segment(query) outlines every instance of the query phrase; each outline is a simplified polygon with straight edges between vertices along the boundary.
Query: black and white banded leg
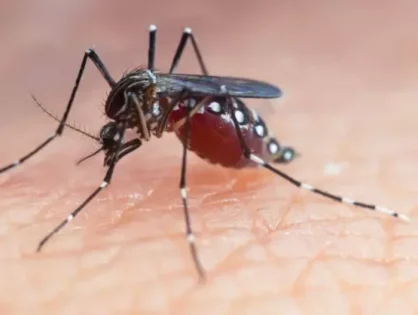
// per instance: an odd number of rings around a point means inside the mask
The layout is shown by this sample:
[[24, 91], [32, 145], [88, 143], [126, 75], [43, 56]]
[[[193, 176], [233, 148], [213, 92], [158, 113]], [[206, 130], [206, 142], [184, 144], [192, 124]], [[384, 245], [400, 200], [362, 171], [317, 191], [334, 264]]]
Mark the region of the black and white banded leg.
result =
[[0, 168], [0, 173], [6, 172], [8, 170], [18, 166], [33, 156], [45, 147], [50, 143], [57, 137], [62, 135], [68, 117], [74, 100], [86, 65], [87, 59], [90, 59], [95, 65], [101, 73], [104, 78], [112, 88], [115, 84], [115, 81], [111, 76], [103, 63], [100, 58], [92, 49], [88, 49], [85, 53], [83, 59], [69, 100], [65, 111], [55, 132], [43, 142], [37, 146], [31, 151], [13, 163]]
[[183, 144], [183, 150], [181, 172], [180, 185], [180, 191], [183, 204], [184, 213], [186, 228], [186, 237], [190, 247], [190, 251], [195, 265], [201, 280], [204, 280], [205, 276], [205, 272], [200, 261], [197, 251], [197, 248], [195, 242], [195, 237], [192, 230], [190, 216], [187, 199], [186, 174], [187, 159], [188, 143], [190, 141], [191, 127], [190, 121], [191, 101], [187, 101], [187, 110], [188, 112], [185, 125], [185, 131], [186, 135], [185, 140]]
[[[127, 124], [125, 118], [118, 123], [117, 127], [117, 131], [113, 139], [115, 143], [114, 149], [108, 152], [108, 156], [110, 156], [109, 161], [107, 164], [109, 167], [103, 180], [101, 184], [96, 189], [93, 193], [88, 196], [80, 206], [68, 215], [68, 217], [57, 226], [48, 234], [42, 239], [38, 246], [37, 251], [39, 252], [45, 244], [47, 242], [57, 233], [69, 223], [83, 210], [85, 206], [105, 188], [109, 185], [111, 181], [113, 176], [113, 172], [118, 161], [141, 146], [141, 141], [138, 139], [134, 139], [127, 142], [123, 144], [123, 140]], [[132, 97], [130, 94], [129, 101], [132, 105]]]
[[[188, 40], [190, 39], [202, 73], [205, 75], [209, 75], [208, 71], [206, 67], [200, 50], [190, 27], [186, 27], [181, 38], [179, 43], [169, 71], [169, 73], [174, 73], [180, 60], [182, 56], [183, 52]], [[278, 163], [288, 163], [294, 160], [294, 158], [301, 156], [294, 148], [290, 147], [285, 147], [281, 148], [280, 147], [281, 155], [273, 162]], [[156, 28], [153, 24], [150, 29], [156, 30]], [[276, 141], [273, 137], [272, 140]]]
[[[237, 120], [234, 114], [234, 101], [233, 97], [228, 96], [227, 106], [235, 126], [236, 132], [241, 145], [244, 157], [253, 161], [254, 162], [267, 169], [283, 178], [292, 184], [300, 188], [322, 196], [335, 201], [378, 212], [400, 219], [406, 222], [410, 222], [410, 218], [393, 210], [383, 207], [353, 200], [353, 199], [336, 195], [323, 190], [318, 189], [306, 183], [297, 180], [276, 168], [256, 155], [252, 154], [247, 145], [242, 134]], [[222, 89], [227, 95], [227, 91], [223, 85]]]
[[169, 73], [174, 73], [180, 60], [182, 56], [183, 52], [189, 38], [191, 42], [201, 70], [204, 75], [208, 75], [208, 72], [203, 60], [202, 55], [199, 48], [197, 44], [197, 42], [192, 32], [192, 28], [186, 27], [183, 32], [183, 34], [178, 45], [177, 49], [170, 68]]
[[124, 135], [126, 128], [126, 121], [122, 121], [118, 125], [118, 131], [115, 135], [114, 139], [116, 143], [116, 146], [114, 152], [112, 152], [112, 157], [109, 162], [109, 167], [101, 184], [97, 187], [95, 191], [89, 195], [81, 205], [68, 215], [68, 217], [57, 226], [48, 234], [42, 239], [37, 248], [38, 253], [48, 241], [57, 233], [62, 229], [76, 217], [85, 207], [89, 202], [105, 188], [111, 183], [112, 178], [115, 167], [118, 161], [123, 157], [140, 147], [141, 143], [139, 140], [135, 139], [128, 142], [124, 144], [122, 143]]
[[156, 32], [157, 28], [156, 25], [150, 25], [149, 30], [149, 38], [148, 57], [148, 68], [150, 71], [154, 71], [155, 64], [156, 36]]
[[[169, 71], [170, 74], [174, 72], [182, 56], [183, 52], [188, 40], [190, 39], [192, 43], [193, 48], [198, 60], [201, 70], [203, 74], [208, 75], [207, 69], [205, 65], [200, 51], [198, 47], [197, 42], [192, 33], [192, 28], [186, 27], [183, 32], [182, 36], [179, 43]], [[149, 37], [148, 60], [148, 69], [154, 72], [156, 38], [156, 33], [157, 29], [156, 25], [150, 25], [149, 30]]]

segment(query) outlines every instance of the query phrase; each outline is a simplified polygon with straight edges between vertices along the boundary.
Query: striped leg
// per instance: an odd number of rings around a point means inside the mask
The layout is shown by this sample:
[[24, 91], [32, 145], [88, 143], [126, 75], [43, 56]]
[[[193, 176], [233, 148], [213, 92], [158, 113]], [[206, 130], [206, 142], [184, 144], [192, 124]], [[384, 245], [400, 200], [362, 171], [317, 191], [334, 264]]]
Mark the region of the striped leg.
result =
[[191, 102], [187, 101], [187, 107], [188, 113], [185, 125], [186, 137], [183, 146], [182, 164], [181, 168], [180, 189], [183, 204], [184, 212], [186, 227], [186, 237], [190, 247], [190, 251], [195, 265], [201, 280], [204, 280], [205, 276], [204, 270], [198, 256], [197, 249], [195, 242], [195, 237], [192, 230], [191, 225], [190, 215], [188, 207], [187, 199], [186, 178], [187, 154], [188, 141], [190, 140], [190, 134], [191, 130], [190, 125], [190, 120]]
[[[57, 137], [62, 135], [65, 126], [67, 126], [66, 122], [70, 112], [74, 100], [88, 59], [90, 59], [95, 65], [109, 85], [112, 86], [116, 83], [111, 76], [103, 63], [98, 55], [92, 49], [88, 49], [85, 53], [74, 85], [72, 92], [65, 111], [55, 132], [43, 142], [36, 147], [31, 151], [13, 163], [0, 168], [0, 173], [6, 172], [8, 170], [18, 166], [23, 163], [30, 158], [40, 151], [50, 143]], [[35, 99], [39, 106], [40, 103]]]
[[192, 28], [186, 27], [181, 38], [179, 43], [174, 57], [170, 68], [169, 73], [174, 73], [175, 70], [180, 60], [187, 42], [190, 38], [195, 53], [199, 63], [201, 70], [204, 75], [208, 75], [208, 72], [203, 60], [200, 50], [197, 44], [197, 42], [192, 32]]
[[117, 125], [117, 131], [114, 136], [115, 145], [113, 150], [109, 151], [107, 157], [109, 157], [109, 167], [103, 180], [101, 184], [97, 187], [95, 191], [89, 195], [81, 205], [68, 215], [66, 219], [57, 226], [48, 234], [42, 239], [38, 246], [37, 251], [39, 252], [48, 241], [57, 233], [62, 229], [76, 217], [85, 207], [89, 202], [105, 188], [109, 185], [112, 179], [114, 170], [116, 165], [119, 160], [125, 156], [141, 146], [141, 141], [137, 139], [134, 139], [128, 142], [123, 143], [124, 134], [126, 129], [126, 121], [124, 120]]
[[[183, 142], [183, 150], [181, 171], [180, 184], [180, 192], [183, 205], [186, 229], [186, 238], [188, 242], [193, 261], [201, 280], [205, 279], [205, 273], [197, 253], [197, 248], [195, 242], [195, 237], [192, 230], [189, 210], [188, 208], [186, 182], [187, 152], [187, 143], [190, 138], [190, 127], [191, 105], [190, 101], [187, 101], [187, 107], [188, 113], [185, 124], [186, 136], [185, 144]], [[173, 73], [178, 63], [188, 39], [191, 38], [196, 53], [202, 70], [206, 75], [207, 73], [206, 69], [203, 63], [202, 58], [190, 29], [186, 28], [178, 46], [172, 65], [170, 69], [170, 73]], [[148, 61], [148, 70], [154, 71], [156, 34], [157, 28], [154, 24], [149, 27], [149, 38]], [[161, 136], [161, 135], [165, 128], [169, 113], [179, 101], [185, 99], [187, 94], [186, 89], [180, 93], [178, 97], [172, 100], [167, 114], [163, 119], [160, 130], [156, 133]]]
[[[309, 191], [335, 201], [378, 212], [400, 219], [406, 222], [410, 222], [410, 218], [393, 210], [383, 207], [353, 200], [353, 199], [336, 195], [320, 189], [318, 189], [308, 184], [299, 181], [274, 167], [256, 155], [252, 154], [245, 142], [235, 115], [233, 114], [234, 110], [234, 99], [228, 95], [228, 100], [227, 105], [234, 123], [236, 131], [238, 137], [243, 151], [243, 155], [248, 159], [267, 169], [283, 178], [295, 186]], [[222, 88], [227, 95], [225, 87]]]

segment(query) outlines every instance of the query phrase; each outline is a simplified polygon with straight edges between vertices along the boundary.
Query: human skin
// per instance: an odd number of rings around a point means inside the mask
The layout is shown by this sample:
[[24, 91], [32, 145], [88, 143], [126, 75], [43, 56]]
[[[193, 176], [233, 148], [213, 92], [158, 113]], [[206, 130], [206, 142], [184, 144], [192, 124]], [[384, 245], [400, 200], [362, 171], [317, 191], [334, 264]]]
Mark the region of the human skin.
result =
[[[336, 203], [300, 190], [264, 169], [230, 170], [208, 164], [190, 153], [188, 157], [187, 181], [191, 216], [200, 258], [207, 273], [207, 281], [200, 285], [184, 234], [184, 217], [178, 188], [182, 146], [172, 133], [146, 144], [118, 164], [112, 184], [89, 204], [82, 213], [48, 243], [41, 253], [34, 253], [39, 241], [85, 199], [101, 182], [105, 172], [102, 155], [75, 167], [76, 160], [92, 152], [98, 146], [90, 140], [69, 130], [30, 161], [0, 176], [0, 314], [413, 314], [417, 312], [418, 270], [417, 266], [416, 179], [418, 175], [416, 142], [418, 85], [418, 4], [405, 1], [392, 2], [314, 1], [264, 1], [251, 8], [239, 2], [203, 1], [178, 2], [163, 10], [163, 2], [126, 1], [56, 2], [43, 1], [2, 3], [0, 23], [1, 123], [0, 162], [6, 164], [25, 154], [52, 133], [57, 124], [38, 109], [29, 96], [32, 92], [51, 112], [61, 115], [69, 96], [84, 50], [94, 45], [115, 79], [124, 72], [146, 62], [148, 24], [158, 24], [156, 67], [167, 70], [184, 26], [192, 26], [211, 74], [253, 77], [279, 85], [286, 95], [280, 100], [253, 102], [281, 143], [294, 146], [302, 156], [280, 169], [315, 186], [360, 200], [393, 208], [410, 216], [413, 221], [408, 224], [384, 215]], [[69, 121], [90, 131], [98, 131], [105, 121], [102, 104], [109, 89], [94, 67], [89, 63]], [[178, 72], [198, 72], [197, 64], [189, 46]]]

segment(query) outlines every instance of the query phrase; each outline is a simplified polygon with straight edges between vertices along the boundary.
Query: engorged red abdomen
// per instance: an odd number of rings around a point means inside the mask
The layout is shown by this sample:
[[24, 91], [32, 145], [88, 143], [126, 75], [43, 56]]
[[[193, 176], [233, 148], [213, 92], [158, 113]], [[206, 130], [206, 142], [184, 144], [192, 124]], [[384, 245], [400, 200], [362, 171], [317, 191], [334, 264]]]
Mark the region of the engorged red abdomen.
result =
[[[229, 114], [225, 112], [226, 108], [221, 102], [226, 100], [223, 98], [219, 98], [211, 101], [204, 105], [203, 110], [195, 114], [191, 119], [191, 129], [189, 146], [189, 150], [193, 151], [200, 157], [214, 164], [219, 164], [226, 167], [240, 168], [250, 166], [256, 166], [256, 164], [243, 156], [241, 147], [232, 119]], [[262, 137], [256, 134], [254, 127], [254, 120], [250, 111], [246, 108], [238, 108], [244, 115], [245, 120], [240, 126], [244, 138], [251, 151], [262, 158], [267, 158], [268, 154], [267, 149]], [[169, 123], [171, 125], [185, 117], [187, 113], [183, 103], [170, 114]], [[185, 138], [185, 123], [175, 132], [180, 141], [184, 142]], [[217, 111], [221, 108], [221, 112]]]

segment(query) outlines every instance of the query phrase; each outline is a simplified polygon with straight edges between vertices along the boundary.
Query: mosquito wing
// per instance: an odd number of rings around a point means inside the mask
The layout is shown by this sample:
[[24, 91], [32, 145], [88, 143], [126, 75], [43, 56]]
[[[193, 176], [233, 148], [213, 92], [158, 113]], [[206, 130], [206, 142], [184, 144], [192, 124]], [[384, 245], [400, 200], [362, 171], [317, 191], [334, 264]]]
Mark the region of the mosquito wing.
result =
[[246, 98], [277, 98], [281, 96], [281, 90], [275, 86], [265, 82], [249, 79], [229, 77], [180, 74], [163, 74], [159, 73], [157, 76], [157, 91], [162, 96], [169, 96], [176, 95], [185, 89], [193, 95], [198, 96], [218, 96], [225, 95], [221, 88], [224, 85], [228, 94], [235, 97]]

